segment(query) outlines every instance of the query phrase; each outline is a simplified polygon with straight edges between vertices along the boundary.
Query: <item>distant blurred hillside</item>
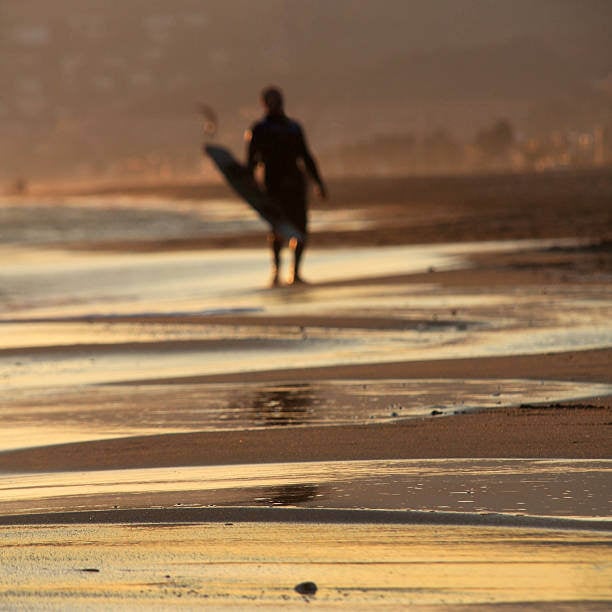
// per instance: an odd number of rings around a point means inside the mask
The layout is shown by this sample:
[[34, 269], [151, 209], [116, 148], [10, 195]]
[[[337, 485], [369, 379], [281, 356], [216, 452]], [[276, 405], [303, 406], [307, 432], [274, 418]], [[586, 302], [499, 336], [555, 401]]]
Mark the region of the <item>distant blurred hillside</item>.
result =
[[391, 162], [397, 172], [464, 168], [466, 147], [471, 146], [478, 133], [501, 117], [510, 120], [518, 142], [546, 138], [553, 132], [593, 134], [612, 125], [612, 45], [609, 33], [611, 6], [609, 2], [520, 2], [506, 3], [390, 0], [384, 2], [252, 0], [127, 0], [121, 3], [98, 0], [0, 0], [0, 179], [99, 178], [110, 176], [176, 176], [203, 173], [199, 153], [201, 135], [196, 103], [203, 100], [217, 110], [221, 119], [219, 138], [240, 153], [242, 132], [260, 113], [257, 96], [262, 86], [274, 81], [286, 89], [288, 112], [299, 117], [307, 128], [314, 150], [340, 173], [354, 167], [355, 149], [380, 138], [388, 143], [358, 155], [364, 173], [390, 149], [416, 152], [411, 139], [422, 144], [419, 163]]

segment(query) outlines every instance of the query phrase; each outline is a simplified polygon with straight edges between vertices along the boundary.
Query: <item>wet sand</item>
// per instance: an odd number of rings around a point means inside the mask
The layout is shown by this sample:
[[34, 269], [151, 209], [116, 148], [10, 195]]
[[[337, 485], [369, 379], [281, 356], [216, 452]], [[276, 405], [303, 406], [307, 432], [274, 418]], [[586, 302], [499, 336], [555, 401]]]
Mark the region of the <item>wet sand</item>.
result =
[[[494, 605], [533, 610], [548, 603], [597, 609], [610, 600], [609, 478], [610, 462], [612, 315], [609, 198], [612, 178], [587, 176], [444, 180], [348, 181], [335, 186], [337, 196], [326, 211], [313, 211], [313, 241], [304, 267], [311, 286], [266, 290], [267, 258], [262, 230], [221, 187], [123, 189], [123, 195], [69, 196], [57, 208], [57, 193], [31, 202], [2, 202], [7, 240], [3, 240], [0, 305], [1, 414], [7, 426], [0, 437], [0, 547], [13, 560], [2, 571], [0, 605], [42, 607], [44, 601], [77, 607], [199, 605], [208, 598], [216, 605], [274, 607], [305, 601], [291, 586], [312, 579], [322, 587], [311, 604], [359, 607]], [[114, 560], [116, 551], [138, 531], [133, 557]], [[54, 577], [37, 560], [34, 550], [43, 551]], [[35, 527], [41, 523], [76, 522], [76, 527]], [[203, 580], [198, 564], [220, 572]], [[516, 546], [516, 561], [499, 558]], [[259, 545], [255, 558], [246, 547], [251, 540]], [[310, 557], [295, 529], [309, 541]], [[52, 216], [54, 225], [33, 221]], [[116, 526], [82, 526], [93, 521]]]
[[115, 469], [141, 467], [246, 464], [263, 462], [371, 459], [494, 457], [524, 457], [597, 458], [610, 459], [609, 431], [610, 406], [584, 406], [579, 403], [572, 406], [494, 410], [489, 412], [423, 419], [394, 420], [393, 424], [366, 424], [334, 426], [285, 427], [141, 436], [56, 445], [7, 451], [0, 455], [0, 469], [4, 471], [60, 471], [84, 469]]
[[[349, 522], [389, 522], [408, 525], [421, 523], [598, 529], [609, 531], [607, 485], [611, 462], [604, 460], [546, 459], [444, 459], [293, 461], [281, 463], [246, 463], [231, 465], [129, 468], [7, 474], [0, 477], [0, 487], [6, 512], [16, 512], [0, 519], [3, 524], [99, 522], [198, 522], [232, 520], [246, 521]], [[113, 500], [113, 509], [107, 510], [110, 495]]]
[[[0, 596], [8, 607], [19, 607], [24, 600], [45, 602], [45, 609], [59, 609], [68, 601], [73, 609], [192, 609], [206, 608], [221, 609], [274, 609], [307, 605], [321, 609], [356, 609], [479, 610], [502, 604], [501, 610], [576, 610], [604, 610], [610, 594], [609, 582], [599, 566], [599, 548], [607, 542], [599, 533], [509, 528], [502, 537], [499, 529], [417, 525], [408, 529], [393, 524], [335, 524], [227, 523], [223, 524], [94, 525], [48, 526], [32, 527], [25, 538], [20, 528], [4, 528]], [[316, 584], [316, 594], [302, 595], [294, 589], [307, 581]], [[474, 547], [480, 552], [477, 560], [472, 557]], [[39, 558], [47, 561], [42, 571]]]

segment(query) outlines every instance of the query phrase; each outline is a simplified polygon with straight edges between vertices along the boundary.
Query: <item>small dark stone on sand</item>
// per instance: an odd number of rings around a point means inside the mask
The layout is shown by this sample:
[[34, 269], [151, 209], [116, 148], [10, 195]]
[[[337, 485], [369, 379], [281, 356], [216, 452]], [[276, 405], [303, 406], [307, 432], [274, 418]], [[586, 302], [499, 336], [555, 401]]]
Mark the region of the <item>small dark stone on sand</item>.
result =
[[397, 417], [399, 416], [397, 412], [392, 412], [391, 416], [393, 417]]
[[439, 410], [434, 410], [436, 409], [432, 410], [430, 414], [434, 416], [443, 414], [443, 412]]
[[302, 595], [315, 595], [318, 589], [317, 585], [313, 582], [308, 581], [300, 583], [293, 588], [298, 593]]
[[81, 571], [85, 572], [89, 572], [96, 573], [100, 572], [100, 570], [96, 568], [82, 568]]

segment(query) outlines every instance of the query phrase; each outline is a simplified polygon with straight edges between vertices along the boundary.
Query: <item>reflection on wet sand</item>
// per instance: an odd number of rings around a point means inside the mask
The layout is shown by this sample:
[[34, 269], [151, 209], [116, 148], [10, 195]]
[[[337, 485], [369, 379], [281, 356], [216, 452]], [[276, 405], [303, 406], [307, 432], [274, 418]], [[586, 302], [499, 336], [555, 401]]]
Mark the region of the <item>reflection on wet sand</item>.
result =
[[[518, 241], [502, 242], [367, 248], [343, 248], [308, 252], [308, 270], [313, 283], [300, 290], [286, 289], [262, 291], [262, 279], [267, 278], [268, 257], [260, 250], [245, 249], [237, 250], [134, 254], [72, 253], [55, 250], [0, 247], [0, 256], [4, 263], [0, 275], [3, 291], [0, 295], [0, 317], [5, 320], [29, 317], [41, 318], [92, 315], [145, 315], [153, 311], [159, 313], [198, 312], [217, 309], [262, 308], [273, 314], [293, 312], [303, 315], [319, 311], [321, 307], [354, 306], [356, 296], [361, 306], [376, 302], [390, 306], [389, 293], [402, 294], [407, 287], [397, 287], [397, 283], [380, 283], [379, 288], [359, 286], [364, 280], [396, 275], [469, 268], [468, 256], [476, 253], [507, 252], [567, 243], [563, 241]], [[356, 286], [341, 286], [348, 281], [356, 282]]]
[[360, 381], [330, 381], [286, 383], [198, 384], [100, 385], [31, 389], [14, 389], [0, 400], [0, 412], [5, 420], [0, 432], [0, 451], [15, 448], [41, 446], [71, 442], [162, 433], [199, 431], [240, 430], [268, 427], [333, 425], [379, 423], [435, 415], [445, 415], [485, 408], [494, 409], [543, 402], [551, 403], [585, 397], [605, 396], [612, 392], [611, 385], [560, 381], [427, 379], [378, 381], [365, 379]]
[[[40, 447], [67, 442], [181, 432], [235, 431], [238, 435], [294, 432], [298, 447], [313, 426], [363, 425], [474, 410], [609, 395], [610, 385], [551, 380], [478, 379], [478, 372], [442, 378], [434, 366], [423, 379], [310, 381], [207, 383], [203, 377], [312, 367], [539, 353], [610, 346], [612, 335], [608, 287], [595, 283], [579, 288], [530, 286], [517, 293], [513, 287], [477, 288], [435, 285], [428, 272], [468, 267], [467, 254], [525, 249], [528, 242], [309, 251], [308, 271], [317, 282], [300, 290], [260, 290], [269, 263], [261, 250], [123, 254], [3, 248], [7, 263], [0, 272], [0, 379], [7, 392], [0, 397], [0, 450]], [[0, 601], [11, 607], [38, 606], [54, 597], [75, 608], [146, 604], [163, 609], [178, 597], [187, 605], [274, 606], [305, 602], [293, 589], [296, 583], [314, 579], [320, 587], [312, 603], [367, 609], [381, 603], [393, 609], [432, 604], [602, 600], [611, 596], [604, 570], [609, 562], [609, 461], [515, 460], [321, 461], [300, 455], [294, 463], [271, 463], [263, 453], [254, 464], [150, 468], [150, 440], [124, 441], [143, 455], [144, 468], [0, 474], [1, 522], [64, 519], [79, 509], [78, 522], [105, 515], [112, 522], [131, 515], [129, 526], [0, 527]], [[207, 524], [211, 511], [237, 511], [235, 525]], [[306, 523], [276, 524], [273, 512], [302, 512]], [[312, 524], [325, 512], [333, 512], [342, 525]], [[418, 283], [397, 283], [398, 276], [422, 272]], [[87, 444], [64, 452], [88, 453]], [[530, 532], [533, 521], [550, 529]], [[31, 554], [46, 554], [44, 568]], [[379, 525], [354, 524], [362, 520], [381, 520]], [[414, 524], [417, 516], [437, 525]], [[141, 525], [147, 516], [159, 525]], [[484, 524], [505, 525], [491, 531]]]
[[62, 472], [0, 475], [0, 496], [5, 514], [19, 514], [44, 511], [63, 512], [76, 508], [93, 510], [108, 508], [111, 502], [115, 508], [241, 506], [298, 506], [304, 508], [396, 510], [411, 510], [467, 513], [476, 516], [490, 512], [514, 515], [598, 518], [605, 520], [610, 512], [608, 490], [612, 461], [601, 460], [453, 459], [426, 460], [294, 462], [251, 465], [187, 467]]
[[312, 414], [312, 406], [322, 401], [307, 382], [283, 387], [251, 389], [250, 393], [239, 393], [235, 401], [240, 406], [250, 406], [253, 413], [253, 423], [263, 426], [303, 425], [313, 421]]
[[[60, 314], [64, 307], [33, 309], [29, 306], [11, 306], [0, 313], [0, 379], [7, 389], [129, 381], [156, 382], [172, 379], [242, 372], [356, 364], [534, 354], [608, 347], [612, 342], [612, 315], [607, 286], [581, 287], [579, 294], [562, 287], [524, 289], [518, 297], [511, 291], [464, 291], [393, 283], [345, 287], [315, 286], [303, 291], [235, 291], [231, 296], [222, 289], [208, 293], [197, 283], [202, 296], [186, 305], [192, 308], [165, 310], [161, 296], [150, 296], [156, 307], [134, 301], [124, 309], [111, 307], [102, 295], [94, 292], [75, 309], [73, 315]], [[189, 294], [188, 287], [164, 291], [164, 297]], [[9, 281], [8, 299], [20, 300], [21, 296], [11, 296]], [[155, 278], [155, 265], [148, 275]], [[84, 271], [86, 277], [97, 273]]]
[[315, 484], [305, 483], [301, 483], [266, 489], [262, 490], [260, 497], [254, 498], [256, 502], [270, 506], [298, 506], [314, 500], [318, 497], [323, 497], [323, 493], [319, 492], [321, 487]]
[[[306, 292], [287, 290], [261, 291], [263, 279], [267, 278], [268, 261], [265, 252], [250, 249], [172, 253], [126, 254], [74, 253], [19, 248], [0, 248], [0, 256], [5, 261], [0, 276], [4, 290], [0, 297], [0, 314], [5, 319], [14, 317], [17, 312], [20, 317], [52, 317], [91, 314], [147, 314], [153, 305], [155, 312], [194, 312], [213, 309], [277, 306], [302, 308], [313, 296]], [[442, 269], [457, 267], [461, 261], [450, 248], [383, 247], [378, 249], [342, 249], [309, 253], [309, 270], [318, 283], [349, 278], [365, 278], [383, 274], [425, 271], [432, 266]]]

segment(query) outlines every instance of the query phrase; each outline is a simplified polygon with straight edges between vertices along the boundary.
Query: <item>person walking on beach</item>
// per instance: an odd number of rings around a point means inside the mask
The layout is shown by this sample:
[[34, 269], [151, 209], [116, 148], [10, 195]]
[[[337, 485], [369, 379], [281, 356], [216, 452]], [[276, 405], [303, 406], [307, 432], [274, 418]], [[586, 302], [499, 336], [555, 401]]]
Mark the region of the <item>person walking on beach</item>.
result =
[[[300, 166], [302, 164], [307, 174], [315, 183], [319, 197], [324, 200], [327, 195], [324, 183], [319, 173], [317, 165], [307, 145], [303, 130], [299, 123], [287, 117], [285, 113], [283, 95], [278, 87], [266, 87], [261, 94], [261, 99], [266, 115], [253, 125], [246, 135], [247, 147], [247, 166], [253, 174], [258, 164], [263, 164], [265, 172], [265, 187], [268, 195], [278, 203], [286, 217], [304, 236], [303, 240], [292, 239], [289, 246], [293, 250], [294, 258], [292, 274], [289, 279], [289, 284], [296, 284], [304, 282], [300, 274], [300, 266], [307, 235], [307, 198], [306, 177]], [[273, 257], [272, 286], [278, 286], [280, 282], [279, 276], [281, 263], [282, 237], [271, 231], [269, 238]]]

